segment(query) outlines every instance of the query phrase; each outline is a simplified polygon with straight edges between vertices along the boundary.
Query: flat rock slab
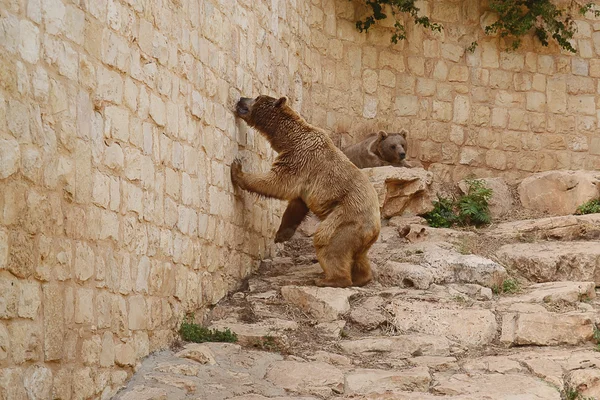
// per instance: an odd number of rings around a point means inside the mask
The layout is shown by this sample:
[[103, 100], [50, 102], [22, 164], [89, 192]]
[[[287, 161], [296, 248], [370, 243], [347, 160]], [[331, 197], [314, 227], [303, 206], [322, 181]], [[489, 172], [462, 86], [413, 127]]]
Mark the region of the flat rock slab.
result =
[[[190, 344], [181, 352], [176, 355], [171, 351], [164, 351], [152, 354], [145, 359], [141, 367], [129, 382], [124, 390], [118, 393], [113, 399], [118, 400], [151, 400], [155, 399], [176, 400], [187, 398], [198, 398], [216, 400], [228, 400], [233, 397], [252, 394], [268, 397], [286, 397], [286, 390], [265, 380], [265, 375], [272, 364], [283, 360], [279, 354], [243, 349], [239, 345], [222, 343], [208, 343], [204, 344]], [[189, 354], [201, 353], [206, 356], [208, 351], [214, 362], [205, 362], [204, 358], [197, 360]], [[193, 376], [190, 372], [196, 372]]]
[[576, 345], [591, 340], [594, 331], [595, 323], [595, 313], [583, 313], [579, 312], [565, 313], [554, 313], [553, 312], [508, 312], [502, 315], [502, 332], [500, 341], [507, 345], [538, 345], [542, 346], [569, 345]]
[[424, 256], [421, 265], [428, 267], [434, 278], [434, 282], [438, 284], [449, 283], [474, 283], [489, 287], [507, 277], [507, 272], [503, 266], [489, 259], [476, 255], [470, 254], [464, 255], [448, 248], [444, 248], [437, 244], [426, 243], [421, 250]]
[[424, 392], [428, 391], [431, 381], [431, 377], [427, 367], [418, 367], [400, 371], [368, 369], [361, 369], [353, 371], [346, 376], [345, 393], [350, 394], [359, 394], [382, 393], [390, 391], [411, 391]]
[[555, 303], [560, 302], [575, 303], [586, 300], [594, 299], [596, 295], [594, 282], [572, 282], [566, 281], [564, 282], [550, 282], [535, 284], [528, 287], [524, 293], [514, 296], [501, 298], [498, 302], [500, 304], [523, 302], [528, 303]]
[[593, 281], [596, 285], [600, 285], [600, 242], [587, 241], [579, 242], [550, 242], [509, 244], [501, 247], [496, 254], [499, 260], [506, 266], [519, 272], [526, 278], [535, 282], [564, 281]]
[[426, 355], [431, 356], [448, 356], [451, 352], [451, 343], [445, 337], [430, 335], [418, 335], [413, 335], [386, 336], [376, 337], [371, 337], [355, 340], [340, 341], [340, 346], [346, 353], [360, 355], [389, 353], [385, 357], [408, 358], [414, 356]]
[[256, 323], [248, 324], [238, 322], [234, 320], [224, 320], [214, 321], [208, 328], [221, 330], [228, 328], [238, 336], [238, 340], [243, 343], [269, 336], [277, 337], [282, 335], [286, 331], [295, 330], [298, 328], [298, 324], [294, 321], [285, 320], [276, 318], [269, 318]]
[[537, 239], [546, 240], [550, 239], [557, 240], [571, 240], [584, 239], [588, 237], [598, 237], [600, 234], [600, 214], [590, 214], [586, 215], [572, 215], [551, 217], [536, 219], [514, 221], [497, 224], [493, 229], [488, 230], [485, 234], [492, 237], [516, 238], [521, 237], [527, 237], [531, 239]]
[[351, 289], [324, 287], [285, 286], [281, 288], [281, 294], [286, 301], [295, 305], [311, 315], [320, 322], [336, 321], [340, 315], [350, 311], [349, 298], [357, 292]]
[[342, 393], [344, 390], [344, 375], [338, 368], [333, 365], [322, 362], [277, 361], [272, 364], [266, 375], [266, 379], [277, 386], [289, 391], [301, 394], [314, 394], [322, 396], [330, 396], [336, 393]]
[[539, 400], [560, 400], [561, 398], [559, 391], [545, 382], [539, 379], [534, 377], [516, 374], [493, 374], [475, 375], [471, 376], [464, 374], [457, 374], [450, 376], [440, 375], [435, 375], [436, 383], [433, 389], [435, 393], [446, 395], [466, 395], [483, 400], [503, 400], [516, 399]]
[[394, 317], [394, 325], [402, 332], [408, 332], [439, 336], [469, 347], [481, 346], [491, 342], [495, 338], [497, 326], [495, 315], [488, 309], [452, 309], [425, 302], [410, 302], [397, 300], [390, 303], [387, 309]]

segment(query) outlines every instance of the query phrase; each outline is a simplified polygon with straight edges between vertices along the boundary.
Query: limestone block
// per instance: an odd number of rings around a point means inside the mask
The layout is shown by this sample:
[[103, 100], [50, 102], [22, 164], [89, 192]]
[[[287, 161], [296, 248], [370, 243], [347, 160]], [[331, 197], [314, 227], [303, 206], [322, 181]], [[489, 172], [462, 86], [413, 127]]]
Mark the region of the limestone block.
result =
[[592, 199], [597, 199], [600, 195], [600, 174], [593, 171], [549, 171], [535, 174], [523, 180], [518, 188], [521, 203], [523, 207], [551, 213], [557, 215], [562, 215], [573, 214], [580, 205]]
[[362, 171], [366, 174], [378, 193], [382, 216], [388, 218], [398, 215], [407, 214], [413, 215], [425, 213], [432, 207], [429, 190], [433, 177], [431, 173], [419, 168], [399, 168], [391, 166], [382, 167], [363, 169]]
[[0, 180], [5, 179], [17, 172], [19, 170], [21, 158], [21, 154], [18, 142], [11, 138], [7, 139], [0, 139]]

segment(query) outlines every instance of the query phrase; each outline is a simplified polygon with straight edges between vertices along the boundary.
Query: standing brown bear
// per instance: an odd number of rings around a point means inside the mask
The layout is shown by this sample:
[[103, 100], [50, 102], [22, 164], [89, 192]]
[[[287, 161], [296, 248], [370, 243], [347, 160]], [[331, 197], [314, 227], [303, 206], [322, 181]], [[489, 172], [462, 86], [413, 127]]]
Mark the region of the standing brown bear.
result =
[[316, 280], [315, 285], [320, 286], [347, 287], [352, 285], [361, 286], [371, 281], [373, 275], [366, 254], [379, 235], [381, 224], [378, 197], [374, 188], [367, 178], [334, 144], [324, 131], [309, 124], [287, 104], [287, 97], [276, 99], [262, 94], [255, 99], [241, 98], [237, 104], [235, 113], [250, 126], [256, 128], [269, 142], [278, 155], [269, 172], [256, 174], [244, 173], [239, 160], [235, 159], [231, 166], [231, 178], [233, 183], [243, 189], [265, 196], [289, 201], [288, 209], [308, 208], [322, 221], [313, 238], [318, 260], [325, 273], [325, 278]]

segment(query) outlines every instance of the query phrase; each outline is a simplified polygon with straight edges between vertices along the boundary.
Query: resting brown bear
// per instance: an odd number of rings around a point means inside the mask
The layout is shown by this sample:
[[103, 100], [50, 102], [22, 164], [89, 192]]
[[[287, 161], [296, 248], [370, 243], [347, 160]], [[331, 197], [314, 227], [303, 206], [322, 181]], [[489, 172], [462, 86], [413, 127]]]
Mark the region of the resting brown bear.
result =
[[378, 133], [370, 135], [360, 142], [343, 149], [344, 154], [359, 168], [368, 168], [393, 165], [394, 166], [405, 167], [412, 168], [405, 160], [406, 156], [407, 144], [406, 137], [407, 133], [404, 129], [399, 133], [390, 133], [380, 130]]
[[337, 148], [325, 132], [309, 124], [287, 104], [287, 97], [277, 99], [262, 95], [255, 99], [241, 98], [237, 104], [235, 113], [249, 125], [257, 129], [269, 142], [278, 155], [269, 172], [253, 174], [242, 172], [241, 162], [236, 159], [231, 166], [231, 177], [233, 184], [243, 189], [265, 196], [289, 201], [292, 208], [302, 203], [322, 221], [313, 238], [318, 261], [325, 273], [325, 278], [316, 280], [316, 286], [346, 287], [351, 285], [362, 286], [372, 279], [370, 264], [367, 258], [367, 252], [379, 236], [381, 224], [378, 198], [374, 188], [365, 175]]

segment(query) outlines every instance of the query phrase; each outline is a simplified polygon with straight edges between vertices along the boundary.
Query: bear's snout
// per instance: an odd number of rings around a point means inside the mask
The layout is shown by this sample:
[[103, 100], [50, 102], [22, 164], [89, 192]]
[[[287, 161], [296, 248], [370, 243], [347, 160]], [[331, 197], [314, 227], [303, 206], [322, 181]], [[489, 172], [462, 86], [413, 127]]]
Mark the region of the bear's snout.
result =
[[400, 159], [402, 160], [406, 158], [406, 153], [404, 152], [400, 152], [399, 155]]
[[249, 113], [251, 107], [254, 100], [250, 98], [247, 98], [243, 97], [237, 102], [236, 107], [236, 114], [239, 116], [243, 116]]

